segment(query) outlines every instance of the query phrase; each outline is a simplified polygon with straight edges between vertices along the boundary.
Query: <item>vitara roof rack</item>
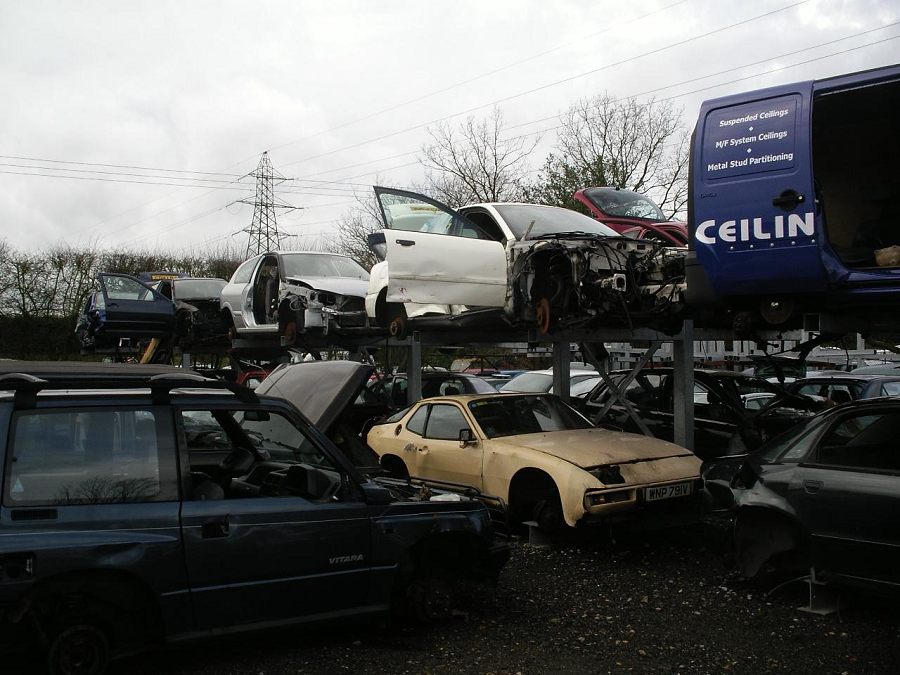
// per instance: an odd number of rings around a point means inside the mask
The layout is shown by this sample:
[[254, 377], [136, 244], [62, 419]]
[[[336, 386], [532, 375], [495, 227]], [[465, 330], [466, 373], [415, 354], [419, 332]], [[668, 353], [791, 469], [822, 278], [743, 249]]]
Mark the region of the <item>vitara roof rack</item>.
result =
[[14, 407], [18, 409], [34, 407], [38, 392], [52, 390], [132, 390], [149, 389], [154, 404], [167, 404], [172, 389], [198, 389], [225, 390], [235, 395], [242, 403], [257, 404], [260, 400], [252, 390], [236, 384], [210, 378], [191, 372], [177, 372], [175, 368], [164, 372], [152, 371], [142, 375], [138, 370], [132, 370], [127, 375], [97, 372], [92, 375], [83, 369], [78, 373], [57, 373], [41, 377], [29, 372], [7, 372], [0, 375], [0, 389], [14, 392]]

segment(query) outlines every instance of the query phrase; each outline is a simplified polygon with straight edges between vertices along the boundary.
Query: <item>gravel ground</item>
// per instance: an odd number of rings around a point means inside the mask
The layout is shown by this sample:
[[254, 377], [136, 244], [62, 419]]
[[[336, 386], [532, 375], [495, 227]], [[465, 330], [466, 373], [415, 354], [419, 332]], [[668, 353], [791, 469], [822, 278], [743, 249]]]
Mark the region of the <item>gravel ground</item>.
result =
[[193, 644], [119, 662], [110, 675], [256, 675], [360, 673], [449, 673], [512, 675], [587, 673], [810, 673], [821, 674], [900, 673], [900, 614], [889, 601], [847, 597], [853, 607], [825, 618], [796, 611], [805, 598], [799, 583], [765, 595], [777, 582], [746, 582], [724, 569], [717, 554], [695, 528], [629, 536], [615, 543], [596, 541], [555, 548], [534, 548], [517, 541], [497, 588], [463, 587], [458, 597], [459, 613], [452, 622], [436, 627], [388, 627], [355, 624], [326, 627], [304, 627]]

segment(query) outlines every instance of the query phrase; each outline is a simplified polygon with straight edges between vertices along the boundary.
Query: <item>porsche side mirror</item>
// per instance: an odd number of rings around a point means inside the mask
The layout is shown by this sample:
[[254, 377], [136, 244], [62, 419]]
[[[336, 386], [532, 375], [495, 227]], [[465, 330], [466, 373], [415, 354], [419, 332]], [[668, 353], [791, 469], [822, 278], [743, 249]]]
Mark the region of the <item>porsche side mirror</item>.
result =
[[459, 430], [459, 440], [460, 448], [464, 448], [471, 444], [473, 444], [477, 441], [471, 429], [465, 428]]

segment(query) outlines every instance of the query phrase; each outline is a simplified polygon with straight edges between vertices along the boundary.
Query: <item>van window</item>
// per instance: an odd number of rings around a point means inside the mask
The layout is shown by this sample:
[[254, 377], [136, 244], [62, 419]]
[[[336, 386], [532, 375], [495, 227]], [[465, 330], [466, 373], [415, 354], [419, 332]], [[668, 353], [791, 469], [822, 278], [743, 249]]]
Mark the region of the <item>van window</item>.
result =
[[43, 410], [18, 413], [13, 422], [11, 449], [3, 492], [3, 503], [8, 506], [44, 505], [49, 506], [88, 504], [173, 501], [178, 499], [174, 448], [171, 441], [159, 442], [166, 434], [163, 413], [149, 409], [115, 410]]

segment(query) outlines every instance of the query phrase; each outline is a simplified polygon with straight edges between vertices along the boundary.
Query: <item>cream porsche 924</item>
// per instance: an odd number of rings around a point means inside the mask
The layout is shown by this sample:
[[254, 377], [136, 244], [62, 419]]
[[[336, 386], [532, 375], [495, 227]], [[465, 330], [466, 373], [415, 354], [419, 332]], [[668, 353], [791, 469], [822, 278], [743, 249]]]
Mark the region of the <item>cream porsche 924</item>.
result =
[[468, 484], [508, 501], [513, 518], [519, 521], [536, 520], [542, 528], [551, 530], [593, 521], [610, 522], [628, 519], [643, 507], [657, 501], [666, 512], [677, 506], [690, 507], [698, 479], [701, 461], [689, 451], [671, 443], [640, 435], [597, 428], [555, 396], [527, 394], [498, 394], [494, 395], [447, 396], [427, 399], [375, 425], [368, 434], [368, 443], [380, 456], [383, 469], [394, 475], [420, 477]]

